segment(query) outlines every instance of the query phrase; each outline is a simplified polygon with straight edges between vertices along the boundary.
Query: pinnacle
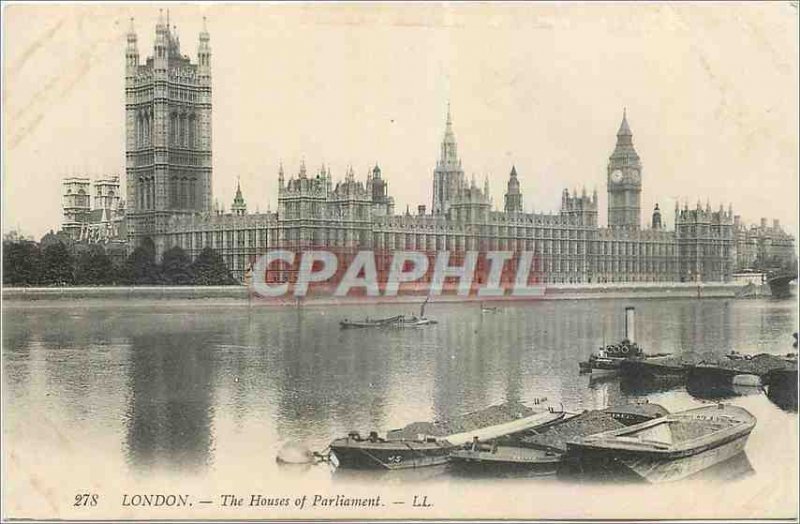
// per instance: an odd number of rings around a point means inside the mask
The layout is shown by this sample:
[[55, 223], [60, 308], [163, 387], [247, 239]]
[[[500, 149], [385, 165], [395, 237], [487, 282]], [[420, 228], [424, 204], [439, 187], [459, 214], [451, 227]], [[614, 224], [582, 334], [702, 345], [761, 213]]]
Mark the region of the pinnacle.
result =
[[626, 111], [625, 107], [623, 111], [623, 116], [621, 124], [617, 134], [619, 136], [632, 136], [631, 130], [627, 120]]

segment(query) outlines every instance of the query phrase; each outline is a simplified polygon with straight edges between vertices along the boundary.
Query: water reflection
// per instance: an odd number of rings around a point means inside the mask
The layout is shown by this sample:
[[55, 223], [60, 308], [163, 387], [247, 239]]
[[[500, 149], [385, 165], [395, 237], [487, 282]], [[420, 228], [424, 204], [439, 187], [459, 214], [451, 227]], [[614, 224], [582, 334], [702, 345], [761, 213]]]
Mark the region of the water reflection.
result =
[[143, 468], [156, 466], [163, 467], [194, 468], [208, 464], [212, 458], [213, 435], [211, 430], [213, 416], [214, 392], [212, 386], [216, 365], [209, 333], [199, 332], [156, 332], [136, 335], [131, 338], [131, 358], [129, 378], [129, 408], [126, 414], [126, 448], [129, 460], [136, 467]]
[[793, 413], [798, 413], [798, 389], [797, 372], [793, 374], [789, 373], [769, 377], [765, 388], [769, 399], [782, 410]]
[[[634, 473], [626, 467], [615, 467], [614, 463], [609, 463], [604, 467], [596, 467], [589, 469], [583, 469], [580, 464], [565, 462], [558, 472], [558, 478], [562, 481], [579, 484], [648, 484], [647, 480]], [[665, 481], [670, 482], [675, 480], [688, 481], [700, 481], [727, 482], [743, 479], [753, 475], [755, 471], [745, 451], [743, 451], [728, 459], [684, 478], [676, 477]], [[676, 475], [681, 474], [681, 467], [673, 469]]]
[[760, 395], [764, 393], [764, 389], [760, 386], [738, 385], [732, 383], [732, 377], [728, 376], [722, 377], [716, 377], [705, 374], [688, 373], [686, 381], [686, 389], [689, 394], [698, 399], [711, 400], [719, 401], [739, 396]]
[[688, 478], [692, 480], [726, 482], [736, 480], [740, 480], [754, 475], [755, 471], [746, 452], [741, 452], [725, 461], [699, 472]]

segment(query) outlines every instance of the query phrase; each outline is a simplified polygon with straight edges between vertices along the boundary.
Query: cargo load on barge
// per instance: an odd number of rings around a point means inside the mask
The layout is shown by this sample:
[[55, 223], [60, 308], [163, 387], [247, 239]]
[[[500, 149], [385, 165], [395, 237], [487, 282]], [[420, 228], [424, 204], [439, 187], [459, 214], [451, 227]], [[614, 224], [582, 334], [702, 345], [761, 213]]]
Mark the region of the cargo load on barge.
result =
[[524, 473], [538, 475], [552, 475], [558, 473], [563, 457], [567, 450], [567, 442], [575, 438], [621, 428], [663, 416], [670, 413], [659, 404], [636, 403], [615, 406], [601, 410], [585, 411], [579, 414], [571, 414], [538, 430], [534, 430], [489, 442], [474, 442], [451, 452], [451, 466], [460, 471], [493, 473], [497, 472], [514, 473]]
[[382, 437], [374, 430], [365, 439], [357, 432], [351, 432], [345, 437], [334, 440], [330, 445], [330, 451], [338, 467], [368, 469], [398, 469], [415, 468], [445, 464], [449, 461], [450, 451], [474, 439], [488, 440], [545, 426], [564, 417], [565, 411], [542, 405], [534, 409], [517, 402], [511, 402], [494, 406], [445, 421], [411, 423], [403, 428], [389, 431]]

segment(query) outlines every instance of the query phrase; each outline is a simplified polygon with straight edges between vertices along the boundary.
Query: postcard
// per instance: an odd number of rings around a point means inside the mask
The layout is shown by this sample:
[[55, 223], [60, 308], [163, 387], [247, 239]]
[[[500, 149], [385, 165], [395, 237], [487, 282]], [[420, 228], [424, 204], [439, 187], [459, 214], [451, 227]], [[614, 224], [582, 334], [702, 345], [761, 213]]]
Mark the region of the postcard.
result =
[[3, 3], [2, 517], [3, 521], [338, 520], [796, 520], [798, 516], [797, 265], [798, 203], [798, 3], [607, 2], [285, 3]]

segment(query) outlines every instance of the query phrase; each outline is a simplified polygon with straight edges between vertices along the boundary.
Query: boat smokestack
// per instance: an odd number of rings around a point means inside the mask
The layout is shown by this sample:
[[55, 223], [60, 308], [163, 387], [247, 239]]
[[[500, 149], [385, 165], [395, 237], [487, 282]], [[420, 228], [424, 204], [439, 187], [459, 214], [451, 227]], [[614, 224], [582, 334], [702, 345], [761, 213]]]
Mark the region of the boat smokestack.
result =
[[625, 338], [631, 343], [635, 342], [635, 307], [625, 307]]

